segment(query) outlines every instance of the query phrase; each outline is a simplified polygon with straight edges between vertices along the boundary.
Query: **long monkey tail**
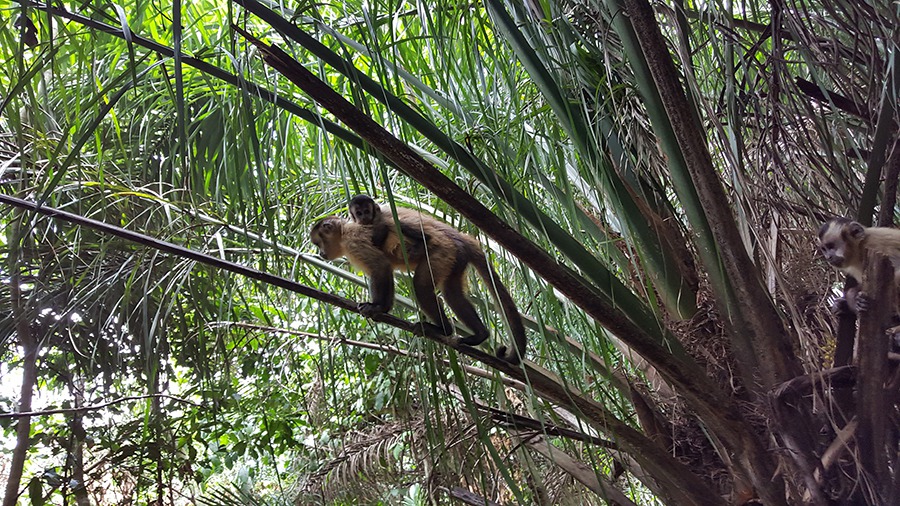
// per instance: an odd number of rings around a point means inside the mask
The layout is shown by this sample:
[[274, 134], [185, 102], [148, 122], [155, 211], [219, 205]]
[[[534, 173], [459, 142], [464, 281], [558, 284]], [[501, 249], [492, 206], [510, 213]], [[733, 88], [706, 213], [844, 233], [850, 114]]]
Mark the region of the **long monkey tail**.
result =
[[497, 347], [496, 356], [514, 365], [518, 365], [526, 353], [527, 341], [525, 328], [520, 314], [509, 292], [495, 271], [489, 264], [485, 255], [481, 250], [471, 254], [471, 262], [492, 293], [496, 302], [502, 309], [512, 335], [511, 347], [504, 345]]

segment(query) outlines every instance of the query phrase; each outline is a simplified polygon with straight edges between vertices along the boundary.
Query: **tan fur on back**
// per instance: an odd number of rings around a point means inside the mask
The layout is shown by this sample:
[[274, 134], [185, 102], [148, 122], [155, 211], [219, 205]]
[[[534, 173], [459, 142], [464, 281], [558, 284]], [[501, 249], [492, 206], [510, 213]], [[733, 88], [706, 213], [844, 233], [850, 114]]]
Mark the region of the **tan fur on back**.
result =
[[470, 244], [473, 239], [453, 228], [433, 218], [411, 209], [401, 208], [396, 209], [398, 218], [406, 225], [421, 230], [428, 238], [422, 255], [416, 256], [404, 255], [403, 245], [397, 233], [391, 210], [388, 206], [382, 206], [382, 217], [390, 230], [384, 245], [383, 250], [391, 262], [394, 269], [410, 271], [422, 263], [426, 263], [431, 269], [434, 280], [440, 285], [447, 277], [453, 268], [460, 252], [459, 246], [451, 237], [458, 237]]
[[371, 274], [372, 266], [385, 262], [389, 263], [391, 270], [414, 271], [421, 263], [429, 266], [433, 280], [439, 289], [456, 265], [458, 257], [470, 260], [473, 255], [483, 255], [477, 240], [436, 219], [411, 209], [397, 208], [397, 216], [408, 227], [418, 228], [428, 238], [421, 253], [411, 254], [408, 242], [413, 239], [407, 237], [403, 242], [397, 232], [390, 207], [384, 206], [382, 210], [382, 219], [388, 227], [389, 232], [382, 247], [378, 248], [372, 244], [373, 226], [363, 225], [335, 217], [328, 218], [340, 223], [340, 240], [341, 252], [351, 264], [360, 269], [367, 275]]
[[863, 240], [863, 247], [871, 249], [890, 257], [900, 257], [900, 229], [881, 227], [866, 228], [865, 236]]
[[848, 244], [844, 266], [840, 267], [843, 272], [861, 282], [863, 273], [863, 267], [866, 261], [865, 256], [868, 250], [876, 251], [890, 258], [895, 266], [900, 264], [900, 229], [881, 227], [866, 227], [863, 239], [856, 243], [845, 233], [842, 227], [833, 224], [823, 236], [823, 241], [834, 240], [838, 239]]

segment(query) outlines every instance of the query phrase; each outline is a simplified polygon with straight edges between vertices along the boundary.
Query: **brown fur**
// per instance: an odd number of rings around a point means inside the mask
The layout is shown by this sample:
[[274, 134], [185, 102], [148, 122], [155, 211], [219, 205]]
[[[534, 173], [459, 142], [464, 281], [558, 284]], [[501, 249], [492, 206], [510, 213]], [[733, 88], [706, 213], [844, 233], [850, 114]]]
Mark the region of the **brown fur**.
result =
[[865, 295], [859, 292], [868, 251], [875, 251], [890, 258], [895, 268], [895, 286], [900, 279], [900, 233], [898, 229], [882, 227], [865, 227], [857, 222], [844, 218], [835, 218], [823, 224], [818, 233], [820, 251], [827, 262], [850, 278], [845, 299], [851, 311], [857, 312], [858, 306], [865, 306]]
[[[313, 226], [310, 237], [319, 250], [321, 256], [329, 260], [344, 256], [369, 277], [371, 302], [360, 304], [360, 312], [367, 316], [388, 312], [392, 309], [394, 294], [393, 270], [413, 271], [413, 284], [416, 298], [423, 312], [436, 324], [431, 327], [446, 336], [453, 332], [452, 324], [446, 316], [434, 291], [439, 289], [459, 319], [473, 331], [473, 335], [460, 339], [460, 344], [479, 345], [488, 337], [489, 332], [465, 294], [465, 270], [471, 263], [492, 290], [508, 322], [513, 338], [511, 347], [501, 346], [496, 353], [499, 357], [516, 365], [525, 354], [526, 340], [524, 326], [512, 298], [489, 264], [477, 240], [437, 220], [410, 209], [397, 208], [397, 214], [404, 239], [398, 236], [392, 215], [380, 211], [381, 220], [389, 231], [381, 248], [373, 244], [372, 226], [351, 222], [335, 216], [326, 217]], [[407, 236], [424, 244], [424, 248], [411, 247]]]
[[828, 263], [840, 270], [857, 281], [861, 281], [867, 252], [871, 250], [878, 252], [890, 258], [896, 265], [900, 259], [900, 230], [892, 228], [880, 227], [864, 227], [860, 224], [845, 218], [836, 218], [824, 223], [819, 232], [819, 248]]
[[357, 195], [351, 199], [348, 208], [349, 213], [352, 221], [362, 225], [370, 225], [372, 228], [372, 243], [377, 247], [382, 247], [389, 233], [389, 226], [382, 216], [382, 210], [369, 195]]
[[405, 224], [401, 220], [399, 228], [394, 221], [389, 207], [380, 208], [369, 195], [357, 195], [351, 199], [348, 207], [351, 219], [355, 223], [363, 225], [370, 225], [372, 229], [372, 243], [380, 249], [385, 250], [385, 244], [390, 236], [390, 231], [399, 231], [400, 235], [392, 235], [397, 240], [388, 245], [392, 253], [402, 257], [405, 251], [405, 261], [412, 257], [420, 260], [424, 256], [426, 243], [429, 238], [420, 228]]

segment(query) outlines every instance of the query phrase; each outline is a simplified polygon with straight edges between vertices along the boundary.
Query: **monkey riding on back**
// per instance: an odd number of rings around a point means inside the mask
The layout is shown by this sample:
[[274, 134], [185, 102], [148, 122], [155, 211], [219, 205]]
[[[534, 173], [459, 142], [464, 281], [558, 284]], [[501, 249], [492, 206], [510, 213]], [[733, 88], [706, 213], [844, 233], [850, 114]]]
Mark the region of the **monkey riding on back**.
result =
[[477, 346], [487, 339], [489, 331], [465, 294], [466, 283], [465, 274], [469, 264], [473, 265], [487, 285], [504, 314], [512, 335], [511, 346], [499, 346], [496, 355], [512, 364], [518, 364], [524, 356], [527, 344], [523, 322], [511, 296], [489, 263], [477, 240], [437, 220], [410, 209], [396, 208], [399, 224], [395, 223], [389, 209], [381, 209], [369, 196], [359, 195], [350, 202], [352, 221], [330, 215], [312, 226], [310, 237], [322, 257], [331, 260], [344, 255], [351, 264], [360, 269], [370, 278], [370, 301], [359, 305], [360, 313], [369, 317], [391, 311], [394, 300], [394, 269], [412, 271], [414, 293], [420, 308], [433, 323], [421, 323], [445, 336], [453, 334], [453, 325], [447, 317], [435, 292], [440, 290], [449, 306], [474, 335], [459, 338], [458, 344]]

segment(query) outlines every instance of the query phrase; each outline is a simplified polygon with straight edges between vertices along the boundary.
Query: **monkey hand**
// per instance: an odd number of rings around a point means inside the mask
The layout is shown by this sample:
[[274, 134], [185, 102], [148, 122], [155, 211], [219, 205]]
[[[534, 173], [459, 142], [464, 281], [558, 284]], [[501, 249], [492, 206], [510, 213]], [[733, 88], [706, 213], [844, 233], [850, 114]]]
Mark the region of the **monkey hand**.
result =
[[854, 314], [866, 311], [870, 306], [871, 301], [869, 297], [861, 291], [859, 287], [855, 286], [847, 289], [842, 297], [837, 298], [832, 305], [831, 309], [833, 314], [837, 315]]
[[830, 308], [832, 313], [837, 316], [848, 314], [855, 314], [856, 311], [850, 305], [849, 301], [844, 297], [840, 297], [835, 299]]
[[886, 332], [890, 340], [889, 351], [895, 353], [900, 352], [900, 326], [899, 326], [888, 329]]
[[854, 305], [857, 313], [863, 313], [867, 311], [872, 308], [874, 303], [873, 299], [864, 292], [861, 291], [856, 295], [853, 307]]
[[371, 303], [367, 302], [358, 304], [358, 309], [360, 313], [364, 316], [370, 318], [382, 314], [386, 313], [384, 306], [379, 304]]

